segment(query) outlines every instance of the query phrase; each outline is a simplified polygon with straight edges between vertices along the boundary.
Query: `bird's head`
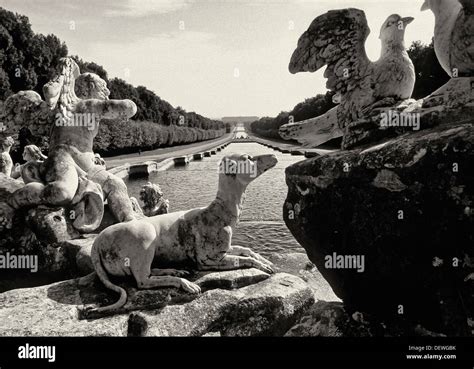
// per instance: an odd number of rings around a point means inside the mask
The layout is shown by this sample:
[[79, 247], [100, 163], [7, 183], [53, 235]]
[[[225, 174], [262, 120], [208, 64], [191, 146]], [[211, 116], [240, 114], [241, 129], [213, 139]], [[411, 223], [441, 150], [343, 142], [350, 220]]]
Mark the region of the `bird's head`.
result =
[[406, 17], [404, 18], [397, 14], [392, 14], [394, 15], [389, 16], [386, 21], [382, 25], [379, 38], [383, 41], [398, 41], [403, 42], [404, 38], [406, 26], [411, 23], [415, 19], [412, 17]]

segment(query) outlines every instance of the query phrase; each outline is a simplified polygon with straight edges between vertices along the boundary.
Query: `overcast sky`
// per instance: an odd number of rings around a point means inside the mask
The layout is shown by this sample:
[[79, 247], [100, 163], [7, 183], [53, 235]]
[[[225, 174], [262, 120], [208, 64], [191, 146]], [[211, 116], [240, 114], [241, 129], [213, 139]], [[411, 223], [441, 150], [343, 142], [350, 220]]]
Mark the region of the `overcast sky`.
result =
[[67, 43], [71, 55], [79, 55], [82, 59], [103, 65], [111, 77], [119, 77], [135, 85], [144, 85], [172, 104], [214, 118], [240, 115], [273, 116], [284, 110], [288, 110], [304, 99], [326, 91], [322, 72], [291, 75], [288, 71], [288, 62], [300, 36], [315, 17], [331, 9], [355, 7], [365, 10], [372, 31], [366, 46], [370, 58], [376, 60], [380, 52], [379, 29], [384, 20], [393, 13], [415, 17], [415, 22], [408, 27], [406, 38], [408, 47], [415, 39], [429, 44], [433, 34], [434, 20], [431, 12], [419, 12], [423, 0], [198, 0], [191, 1], [180, 0], [0, 0], [0, 6], [28, 16], [35, 32], [47, 34], [52, 33]]

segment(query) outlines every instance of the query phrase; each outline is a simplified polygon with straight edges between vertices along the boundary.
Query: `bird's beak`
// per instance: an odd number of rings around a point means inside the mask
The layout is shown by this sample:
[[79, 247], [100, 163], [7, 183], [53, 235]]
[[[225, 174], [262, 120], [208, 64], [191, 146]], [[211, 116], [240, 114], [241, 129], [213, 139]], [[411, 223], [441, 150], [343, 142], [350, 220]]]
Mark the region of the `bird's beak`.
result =
[[423, 11], [429, 10], [430, 9], [429, 2], [428, 0], [425, 0], [420, 10]]
[[414, 18], [412, 17], [406, 17], [401, 19], [404, 25], [407, 25], [413, 22], [414, 20]]

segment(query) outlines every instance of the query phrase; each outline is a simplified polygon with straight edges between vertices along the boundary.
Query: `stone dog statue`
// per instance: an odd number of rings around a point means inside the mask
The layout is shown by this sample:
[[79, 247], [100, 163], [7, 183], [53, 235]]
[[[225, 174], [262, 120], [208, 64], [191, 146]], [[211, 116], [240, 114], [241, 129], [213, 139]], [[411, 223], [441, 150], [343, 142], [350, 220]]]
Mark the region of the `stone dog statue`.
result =
[[276, 165], [278, 159], [273, 155], [263, 155], [254, 157], [238, 154], [233, 154], [222, 158], [221, 167], [226, 169], [220, 171], [216, 199], [207, 207], [165, 214], [113, 225], [101, 232], [92, 246], [91, 259], [98, 277], [107, 288], [120, 294], [119, 300], [114, 304], [103, 307], [88, 306], [81, 310], [85, 317], [108, 312], [113, 312], [125, 305], [127, 298], [126, 290], [110, 282], [109, 276], [120, 277], [133, 276], [139, 289], [149, 289], [159, 287], [180, 287], [191, 293], [199, 293], [201, 289], [197, 285], [180, 277], [185, 275], [182, 271], [171, 269], [152, 269], [152, 264], [157, 262], [161, 265], [180, 265], [200, 270], [230, 270], [254, 267], [273, 274], [272, 263], [248, 248], [231, 245], [232, 229], [237, 223], [240, 216], [244, 193], [248, 185], [257, 177]]
[[[73, 224], [80, 233], [91, 232], [99, 226], [103, 215], [103, 200], [107, 200], [110, 208], [116, 219], [121, 222], [135, 219], [135, 214], [124, 183], [120, 178], [106, 171], [105, 166], [95, 164], [95, 157], [93, 151], [93, 141], [98, 132], [100, 119], [110, 119], [123, 117], [130, 118], [136, 113], [136, 105], [130, 100], [108, 100], [110, 92], [101, 78], [91, 73], [80, 74], [79, 68], [72, 58], [62, 58], [59, 63], [57, 77], [43, 87], [46, 102], [39, 101], [36, 93], [24, 91], [11, 99], [23, 99], [27, 98], [35, 103], [42, 112], [44, 104], [50, 109], [50, 114], [43, 114], [45, 118], [37, 123], [42, 126], [50, 125], [51, 130], [48, 157], [40, 166], [41, 181], [29, 183], [15, 192], [9, 200], [9, 205], [16, 209], [40, 205], [53, 206], [72, 206], [77, 216]], [[75, 91], [76, 83], [78, 92], [78, 97]]]

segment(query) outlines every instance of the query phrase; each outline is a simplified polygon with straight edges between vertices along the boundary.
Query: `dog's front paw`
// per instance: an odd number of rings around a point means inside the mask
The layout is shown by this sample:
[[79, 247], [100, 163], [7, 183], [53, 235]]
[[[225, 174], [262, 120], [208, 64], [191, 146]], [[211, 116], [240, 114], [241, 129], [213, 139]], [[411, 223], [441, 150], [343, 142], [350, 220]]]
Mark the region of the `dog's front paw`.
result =
[[78, 306], [77, 309], [78, 319], [80, 320], [94, 318], [96, 317], [97, 310], [97, 306], [95, 305], [81, 305], [83, 306]]
[[274, 264], [269, 260], [265, 258], [259, 254], [256, 255], [258, 255], [257, 260], [258, 260], [269, 267], [273, 270]]
[[179, 277], [189, 277], [191, 274], [191, 272], [184, 270], [175, 270], [175, 273], [172, 275]]
[[196, 284], [185, 279], [181, 279], [181, 288], [187, 292], [189, 292], [193, 294], [198, 294], [201, 292], [201, 288]]
[[151, 275], [156, 276], [167, 276], [184, 277], [188, 277], [192, 274], [190, 272], [185, 270], [171, 269], [152, 269], [151, 271]]
[[272, 274], [274, 273], [274, 271], [273, 267], [269, 264], [264, 263], [259, 260], [255, 259], [252, 259], [252, 266], [267, 273]]

